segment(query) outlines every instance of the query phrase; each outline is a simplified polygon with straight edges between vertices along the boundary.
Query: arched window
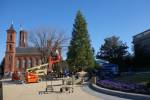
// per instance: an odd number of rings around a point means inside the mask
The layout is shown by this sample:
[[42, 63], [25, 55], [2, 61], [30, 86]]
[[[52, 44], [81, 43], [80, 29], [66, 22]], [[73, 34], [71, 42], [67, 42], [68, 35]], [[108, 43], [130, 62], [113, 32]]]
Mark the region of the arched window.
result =
[[36, 66], [36, 59], [34, 59], [33, 63], [33, 67]]
[[21, 61], [17, 60], [17, 68], [21, 67], [20, 66], [20, 62]]
[[25, 36], [24, 35], [26, 34], [23, 34], [23, 43], [25, 43]]
[[36, 59], [34, 58], [32, 58], [32, 67], [36, 66]]
[[9, 66], [11, 66], [12, 62], [12, 56], [10, 56], [8, 57], [9, 61], [8, 59], [9, 63]]
[[39, 61], [40, 60], [36, 59], [36, 65], [39, 65]]
[[38, 64], [39, 65], [43, 64], [42, 63], [41, 59], [39, 59]]
[[29, 60], [25, 59], [25, 68], [28, 68], [28, 61]]
[[22, 63], [22, 67], [24, 70], [25, 66], [25, 60], [23, 58]]
[[28, 66], [26, 67], [30, 68], [31, 66], [31, 60], [29, 58], [28, 62]]
[[10, 52], [12, 49], [12, 45], [10, 44], [9, 46], [10, 50], [9, 48]]
[[10, 41], [12, 41], [12, 34], [10, 34]]

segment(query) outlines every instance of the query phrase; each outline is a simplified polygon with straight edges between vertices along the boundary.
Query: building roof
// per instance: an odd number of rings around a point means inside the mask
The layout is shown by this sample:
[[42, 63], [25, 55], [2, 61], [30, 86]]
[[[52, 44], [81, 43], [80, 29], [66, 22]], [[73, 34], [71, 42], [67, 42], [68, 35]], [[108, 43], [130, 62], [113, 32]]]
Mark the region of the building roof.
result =
[[146, 30], [138, 34], [133, 36], [134, 39], [139, 38], [145, 35], [150, 34], [150, 29], [149, 29], [147, 30]]
[[18, 48], [20, 47], [16, 48], [16, 54], [19, 55], [40, 55], [40, 50], [37, 48], [30, 47], [28, 48]]
[[110, 62], [102, 59], [96, 59], [96, 63], [100, 65], [107, 64], [105, 63], [109, 63]]
[[11, 31], [16, 32], [12, 23], [9, 28], [8, 27], [7, 32], [13, 32]]

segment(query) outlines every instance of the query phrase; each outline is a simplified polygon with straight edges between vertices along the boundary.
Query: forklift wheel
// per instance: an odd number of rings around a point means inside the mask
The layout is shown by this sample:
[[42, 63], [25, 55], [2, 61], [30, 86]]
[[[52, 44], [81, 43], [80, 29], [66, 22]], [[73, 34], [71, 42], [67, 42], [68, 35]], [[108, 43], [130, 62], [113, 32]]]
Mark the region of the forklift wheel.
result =
[[63, 89], [61, 87], [60, 90], [61, 94], [63, 91]]
[[42, 79], [40, 77], [37, 82], [40, 83], [38, 82], [42, 82]]

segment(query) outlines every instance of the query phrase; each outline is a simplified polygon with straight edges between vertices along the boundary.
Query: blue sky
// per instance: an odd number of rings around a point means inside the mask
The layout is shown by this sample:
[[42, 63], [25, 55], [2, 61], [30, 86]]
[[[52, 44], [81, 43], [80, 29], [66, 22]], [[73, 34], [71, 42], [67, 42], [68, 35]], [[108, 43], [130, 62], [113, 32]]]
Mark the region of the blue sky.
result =
[[62, 30], [66, 33], [67, 36], [71, 37], [72, 28], [77, 10], [81, 10], [81, 11], [85, 17], [88, 24], [88, 29], [90, 36], [91, 42], [96, 51], [97, 52], [100, 46], [100, 45], [104, 43], [104, 38], [114, 35], [119, 36], [122, 41], [126, 42], [129, 47], [130, 47], [129, 51], [131, 51], [132, 41], [132, 36], [150, 28], [150, 0], [0, 0], [0, 55], [0, 62], [4, 56], [6, 43], [6, 31], [10, 25], [12, 19], [13, 19], [15, 30], [16, 28], [17, 34], [18, 36], [19, 34], [19, 24], [22, 24], [23, 28], [23, 29], [28, 30], [34, 29], [34, 28], [42, 26], [43, 27], [49, 27], [57, 29]]

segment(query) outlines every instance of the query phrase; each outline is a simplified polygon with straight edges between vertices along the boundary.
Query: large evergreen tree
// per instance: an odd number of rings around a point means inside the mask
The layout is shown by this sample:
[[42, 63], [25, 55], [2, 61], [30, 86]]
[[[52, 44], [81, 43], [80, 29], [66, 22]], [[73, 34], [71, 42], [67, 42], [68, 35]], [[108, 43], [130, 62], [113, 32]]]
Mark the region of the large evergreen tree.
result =
[[70, 68], [73, 69], [79, 70], [81, 69], [85, 69], [83, 70], [87, 69], [95, 67], [94, 66], [94, 59], [92, 50], [91, 46], [88, 32], [87, 28], [87, 24], [86, 21], [80, 11], [78, 11], [75, 19], [75, 23], [73, 25], [72, 38], [70, 42], [70, 46], [68, 47], [67, 60], [68, 63]]

